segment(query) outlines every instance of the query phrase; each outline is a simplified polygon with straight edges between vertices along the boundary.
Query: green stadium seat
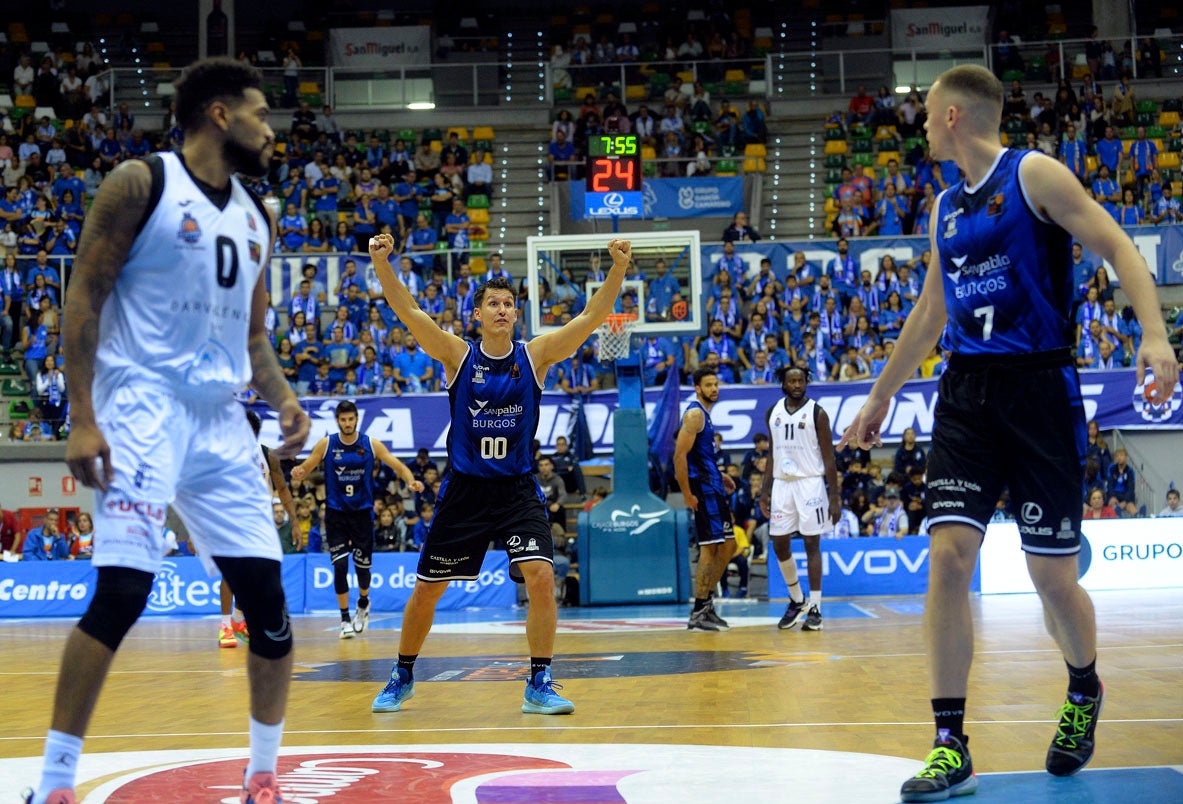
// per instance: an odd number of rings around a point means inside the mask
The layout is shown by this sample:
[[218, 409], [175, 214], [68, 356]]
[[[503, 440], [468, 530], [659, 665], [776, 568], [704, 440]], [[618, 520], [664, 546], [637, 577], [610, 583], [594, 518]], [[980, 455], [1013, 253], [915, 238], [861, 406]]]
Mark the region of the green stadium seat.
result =
[[18, 376], [21, 374], [21, 370], [17, 363], [10, 362], [0, 363], [0, 376]]
[[1146, 126], [1148, 127], [1156, 124], [1158, 119], [1158, 113], [1156, 112], [1149, 113], [1143, 112], [1139, 112], [1135, 114], [1135, 126]]
[[27, 397], [30, 393], [30, 388], [29, 383], [26, 379], [12, 378], [2, 380], [4, 381], [0, 385], [0, 394], [7, 397]]
[[1152, 100], [1141, 100], [1136, 103], [1135, 112], [1142, 114], [1157, 114], [1159, 110], [1156, 101]]
[[555, 102], [560, 103], [565, 102], [570, 100], [572, 96], [572, 92], [570, 88], [564, 87], [559, 87], [554, 89], [553, 93]]
[[1164, 100], [1162, 110], [1168, 112], [1183, 112], [1183, 101], [1176, 98], [1173, 98]]
[[474, 141], [474, 149], [481, 149], [488, 153], [492, 151], [493, 142], [489, 140], [482, 139]]
[[824, 134], [824, 138], [826, 141], [835, 140], [842, 140], [846, 138], [846, 136], [842, 128], [838, 127], [832, 127], [830, 128], [826, 128]]
[[1167, 147], [1167, 151], [1179, 152], [1183, 152], [1183, 138], [1175, 137], [1170, 140]]
[[490, 205], [489, 196], [482, 194], [475, 194], [468, 197], [467, 206], [472, 209], [488, 209]]
[[834, 154], [826, 156], [824, 166], [828, 169], [840, 169], [846, 166], [846, 157], [840, 154]]
[[869, 154], [873, 152], [873, 142], [869, 139], [856, 139], [853, 143], [853, 154]]
[[28, 419], [31, 408], [30, 401], [21, 399], [23, 400], [13, 400], [9, 402], [8, 412], [9, 420], [15, 421]]
[[1025, 79], [1025, 75], [1022, 70], [1012, 69], [1004, 72], [1001, 79], [1006, 85], [1013, 81], [1022, 81]]
[[437, 128], [432, 128], [423, 130], [421, 142], [429, 142], [443, 139], [443, 131]]
[[1165, 139], [1168, 135], [1167, 129], [1165, 127], [1157, 125], [1151, 125], [1147, 127], [1147, 137], [1151, 139]]
[[415, 143], [417, 133], [414, 129], [408, 128], [403, 128], [398, 131], [398, 139], [400, 139], [407, 143]]
[[732, 159], [721, 159], [716, 166], [716, 175], [735, 175], [738, 171], [738, 165], [736, 160]]
[[842, 179], [842, 171], [837, 169], [827, 170], [825, 179], [826, 183], [840, 183]]
[[861, 167], [870, 167], [874, 165], [875, 156], [871, 153], [859, 153], [854, 155], [852, 160], [854, 165]]

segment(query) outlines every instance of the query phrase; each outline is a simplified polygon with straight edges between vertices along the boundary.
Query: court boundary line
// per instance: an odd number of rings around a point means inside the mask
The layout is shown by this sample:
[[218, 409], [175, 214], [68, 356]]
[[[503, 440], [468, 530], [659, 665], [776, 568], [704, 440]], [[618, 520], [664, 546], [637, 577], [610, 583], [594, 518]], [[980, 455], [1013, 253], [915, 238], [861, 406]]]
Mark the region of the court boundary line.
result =
[[[417, 728], [331, 729], [285, 730], [284, 736], [307, 735], [387, 734], [396, 733], [416, 734], [482, 732], [585, 731], [602, 731], [613, 730], [626, 731], [698, 729], [776, 729], [856, 727], [931, 727], [932, 720], [919, 721], [768, 723], [737, 724], [733, 723], [641, 725], [584, 725], [492, 726]], [[172, 739], [190, 737], [205, 737], [250, 736], [247, 731], [228, 731], [224, 732], [190, 732], [149, 734], [88, 734], [86, 740], [109, 739]], [[1128, 718], [1124, 719], [1106, 719], [1104, 724], [1166, 724], [1183, 723], [1183, 718]], [[1025, 720], [966, 721], [967, 725], [980, 726], [1003, 725], [1051, 725], [1056, 720]], [[44, 741], [44, 734], [35, 736], [0, 736], [0, 742], [32, 740]]]

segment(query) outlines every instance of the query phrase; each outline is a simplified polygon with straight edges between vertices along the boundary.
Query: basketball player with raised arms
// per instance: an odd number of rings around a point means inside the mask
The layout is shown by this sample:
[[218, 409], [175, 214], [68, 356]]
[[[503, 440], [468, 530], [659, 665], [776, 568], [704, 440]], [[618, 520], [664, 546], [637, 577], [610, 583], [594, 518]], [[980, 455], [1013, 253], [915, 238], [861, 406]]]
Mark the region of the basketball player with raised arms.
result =
[[[763, 513], [769, 517], [769, 530], [775, 554], [790, 594], [790, 602], [777, 627], [782, 630], [791, 629], [804, 618], [801, 630], [820, 631], [823, 627], [820, 611], [822, 577], [821, 534], [831, 531], [841, 517], [841, 500], [829, 418], [825, 410], [814, 401], [807, 398], [808, 368], [788, 366], [776, 370], [785, 398], [771, 405], [765, 415], [771, 442], [769, 463], [765, 473], [759, 503]], [[807, 607], [799, 585], [797, 565], [792, 556], [791, 540], [802, 537], [806, 553], [810, 595]]]
[[281, 579], [281, 555], [253, 432], [233, 394], [248, 384], [278, 412], [284, 443], [275, 453], [282, 458], [300, 452], [310, 424], [283, 375], [264, 324], [269, 301], [263, 268], [275, 237], [275, 224], [261, 202], [234, 177], [265, 173], [275, 141], [258, 70], [230, 59], [209, 59], [189, 65], [176, 83], [176, 115], [185, 136], [183, 149], [121, 163], [104, 181], [85, 224], [66, 303], [64, 345], [73, 417], [65, 458], [76, 479], [96, 490], [94, 563], [98, 571], [93, 600], [65, 644], [40, 785], [28, 800], [35, 804], [70, 804], [84, 733], [116, 649], [145, 607], [164, 554], [163, 523], [170, 503], [181, 516], [207, 570], [226, 577], [249, 626], [250, 753], [240, 800], [260, 804], [281, 801], [275, 770], [291, 674], [292, 637]]
[[1179, 376], [1147, 265], [1132, 241], [1064, 165], [1038, 152], [1006, 149], [998, 140], [1004, 88], [995, 76], [981, 66], [961, 65], [942, 74], [929, 90], [926, 131], [934, 159], [956, 161], [966, 178], [941, 193], [932, 209], [930, 232], [933, 265], [888, 363], [841, 441], [867, 448], [878, 441], [893, 396], [945, 333], [944, 345], [952, 354], [940, 383], [927, 476], [926, 504], [931, 540], [925, 626], [936, 741], [921, 771], [902, 785], [903, 801], [934, 801], [974, 792], [977, 786], [963, 726], [968, 675], [973, 655], [973, 627], [968, 590], [986, 527], [1004, 486], [1020, 514], [1018, 525], [1028, 570], [1043, 605], [1045, 624], [1067, 663], [1068, 691], [1045, 762], [1049, 773], [1066, 777], [1088, 764], [1105, 692], [1096, 672], [1096, 630], [1093, 603], [1078, 582], [1082, 482], [1086, 434], [1084, 404], [1072, 357], [1072, 244], [1075, 239], [1114, 267], [1145, 333], [1135, 362], [1139, 384], [1149, 368], [1158, 382], [1154, 401], [1161, 404], [1171, 393]]
[[370, 240], [370, 255], [389, 304], [429, 355], [442, 363], [451, 409], [451, 427], [447, 438], [448, 468], [440, 488], [435, 515], [421, 552], [415, 587], [405, 609], [397, 659], [388, 682], [372, 703], [373, 712], [395, 712], [414, 694], [413, 664], [431, 627], [437, 603], [451, 581], [477, 579], [488, 544], [496, 538], [505, 544], [512, 577], [523, 579], [529, 599], [527, 635], [531, 659], [522, 712], [538, 714], [566, 714], [574, 711], [574, 704], [557, 693], [551, 671], [557, 616], [553, 577], [553, 544], [542, 492], [532, 472], [531, 444], [538, 422], [541, 393], [548, 368], [574, 354], [613, 309], [632, 256], [630, 241], [614, 239], [607, 244], [614, 263], [605, 281], [581, 313], [559, 329], [524, 342], [513, 341], [517, 295], [514, 286], [502, 276], [485, 281], [474, 293], [474, 318], [481, 324], [481, 341], [472, 343], [439, 328], [395, 275], [388, 260], [395, 244], [390, 235], [379, 235]]
[[[369, 596], [374, 539], [373, 514], [374, 501], [371, 481], [375, 459], [389, 466], [412, 491], [421, 492], [424, 486], [400, 460], [391, 454], [386, 445], [360, 433], [358, 408], [352, 400], [345, 400], [336, 405], [335, 416], [340, 432], [320, 439], [304, 462], [292, 469], [292, 479], [298, 483], [313, 469], [323, 463], [326, 491], [325, 538], [334, 572], [334, 587], [341, 615], [339, 639], [349, 639], [364, 632], [369, 620], [370, 606]], [[356, 572], [359, 595], [356, 616], [350, 619], [349, 607], [348, 564], [351, 554]]]

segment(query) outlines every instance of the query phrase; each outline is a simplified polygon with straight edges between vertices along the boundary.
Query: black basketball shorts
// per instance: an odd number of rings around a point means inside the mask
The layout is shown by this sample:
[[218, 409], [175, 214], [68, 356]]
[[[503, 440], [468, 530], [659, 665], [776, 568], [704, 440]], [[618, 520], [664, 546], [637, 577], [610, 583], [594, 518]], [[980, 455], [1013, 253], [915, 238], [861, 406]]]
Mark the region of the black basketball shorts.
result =
[[417, 570], [417, 578], [429, 582], [477, 579], [489, 543], [496, 541], [503, 545], [510, 562], [510, 578], [521, 581], [521, 572], [514, 565], [527, 561], [542, 560], [553, 565], [553, 541], [544, 503], [545, 498], [535, 477], [531, 474], [502, 478], [487, 478], [449, 472], [441, 484], [433, 520], [422, 548]]
[[326, 507], [324, 538], [333, 563], [345, 560], [352, 554], [355, 566], [364, 568], [371, 567], [374, 540], [373, 517], [373, 509], [339, 510]]
[[939, 385], [933, 440], [927, 471], [926, 506], [930, 529], [943, 523], [963, 523], [985, 531], [1004, 487], [1008, 488], [1024, 551], [1037, 554], [1068, 555], [1080, 551], [1081, 492], [1087, 431], [1079, 381], [1068, 351], [1009, 356], [1006, 361], [954, 355]]

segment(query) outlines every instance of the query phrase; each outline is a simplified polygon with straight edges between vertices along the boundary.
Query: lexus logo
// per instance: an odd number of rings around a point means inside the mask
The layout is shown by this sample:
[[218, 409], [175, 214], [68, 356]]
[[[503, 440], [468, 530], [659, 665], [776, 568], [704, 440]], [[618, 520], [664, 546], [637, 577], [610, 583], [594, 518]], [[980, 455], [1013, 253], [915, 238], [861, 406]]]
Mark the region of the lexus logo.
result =
[[1021, 514], [1022, 520], [1028, 524], [1034, 524], [1040, 521], [1044, 515], [1042, 509], [1038, 504], [1031, 502], [1027, 502], [1022, 505]]
[[624, 206], [624, 199], [622, 194], [613, 192], [605, 195], [603, 203], [609, 207], [618, 208]]

